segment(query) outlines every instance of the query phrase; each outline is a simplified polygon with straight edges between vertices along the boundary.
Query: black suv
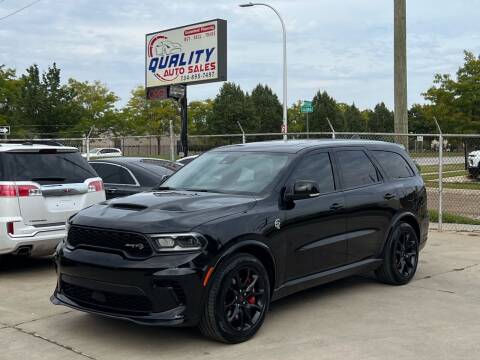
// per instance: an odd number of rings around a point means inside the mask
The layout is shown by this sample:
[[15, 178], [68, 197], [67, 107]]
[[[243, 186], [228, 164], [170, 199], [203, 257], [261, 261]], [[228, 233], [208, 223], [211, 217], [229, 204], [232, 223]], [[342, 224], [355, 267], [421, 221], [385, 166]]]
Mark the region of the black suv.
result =
[[69, 220], [68, 238], [57, 248], [56, 259], [58, 284], [51, 302], [88, 312], [150, 325], [183, 326], [197, 325], [205, 336], [228, 343], [237, 343], [251, 338], [261, 326], [271, 301], [301, 290], [351, 275], [374, 270], [381, 282], [397, 285], [408, 283], [416, 272], [419, 252], [427, 241], [428, 221], [426, 192], [423, 181], [414, 164], [402, 147], [389, 143], [354, 140], [326, 140], [322, 141], [280, 141], [228, 146], [209, 151], [170, 177], [156, 190], [98, 204], [82, 211]]

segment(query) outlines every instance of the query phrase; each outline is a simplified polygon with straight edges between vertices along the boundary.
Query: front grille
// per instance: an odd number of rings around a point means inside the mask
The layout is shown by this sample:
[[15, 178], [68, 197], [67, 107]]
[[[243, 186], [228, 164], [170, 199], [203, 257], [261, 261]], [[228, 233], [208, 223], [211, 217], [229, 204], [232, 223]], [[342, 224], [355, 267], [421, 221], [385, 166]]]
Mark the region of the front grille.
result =
[[73, 226], [69, 229], [67, 241], [69, 245], [75, 248], [83, 247], [106, 251], [122, 252], [130, 257], [146, 257], [152, 255], [152, 249], [149, 243], [145, 237], [139, 234], [98, 229]]
[[64, 295], [73, 300], [85, 304], [90, 304], [102, 308], [115, 310], [121, 312], [134, 312], [136, 313], [141, 312], [143, 313], [152, 311], [152, 305], [149, 299], [144, 296], [119, 294], [110, 292], [93, 290], [63, 281], [61, 281], [61, 291]]

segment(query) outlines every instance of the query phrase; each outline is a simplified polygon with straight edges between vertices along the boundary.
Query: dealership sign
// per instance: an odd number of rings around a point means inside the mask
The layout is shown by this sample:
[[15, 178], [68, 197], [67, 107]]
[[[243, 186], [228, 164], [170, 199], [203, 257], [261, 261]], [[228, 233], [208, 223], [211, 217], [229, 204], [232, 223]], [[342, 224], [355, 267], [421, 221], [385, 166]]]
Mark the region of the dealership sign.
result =
[[176, 84], [194, 84], [219, 81], [225, 81], [227, 78], [226, 21], [219, 19], [157, 32], [146, 35], [146, 63], [145, 80], [147, 89]]

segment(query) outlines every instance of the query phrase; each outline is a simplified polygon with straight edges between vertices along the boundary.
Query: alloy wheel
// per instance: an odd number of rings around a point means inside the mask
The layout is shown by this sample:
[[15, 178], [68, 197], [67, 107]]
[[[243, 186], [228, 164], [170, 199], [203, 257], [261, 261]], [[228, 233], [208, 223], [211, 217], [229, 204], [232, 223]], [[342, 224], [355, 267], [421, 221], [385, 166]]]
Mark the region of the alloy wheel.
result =
[[418, 257], [418, 248], [416, 240], [409, 232], [405, 231], [400, 233], [394, 244], [394, 255], [395, 267], [399, 275], [405, 278], [410, 278], [416, 269]]
[[227, 280], [222, 296], [223, 312], [226, 322], [234, 331], [247, 331], [256, 325], [261, 319], [266, 307], [265, 294], [265, 281], [256, 269], [249, 266], [245, 266], [235, 271]]

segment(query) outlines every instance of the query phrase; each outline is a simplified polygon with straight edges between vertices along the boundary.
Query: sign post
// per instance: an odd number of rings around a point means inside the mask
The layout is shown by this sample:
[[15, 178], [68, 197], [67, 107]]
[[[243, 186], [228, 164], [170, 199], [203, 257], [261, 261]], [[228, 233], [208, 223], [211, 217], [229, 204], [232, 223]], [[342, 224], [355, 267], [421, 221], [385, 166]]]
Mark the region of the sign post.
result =
[[309, 137], [309, 113], [312, 113], [313, 111], [313, 105], [311, 101], [303, 101], [303, 103], [301, 107], [301, 113], [306, 113], [306, 124], [307, 140]]
[[[161, 100], [171, 98], [177, 99], [181, 106], [182, 129], [181, 134], [181, 139], [184, 156], [188, 156], [187, 117], [187, 85], [207, 83], [227, 80], [227, 21], [220, 19], [213, 20], [147, 34], [146, 38], [145, 63], [145, 84], [147, 100]], [[179, 84], [184, 94], [178, 94]]]

